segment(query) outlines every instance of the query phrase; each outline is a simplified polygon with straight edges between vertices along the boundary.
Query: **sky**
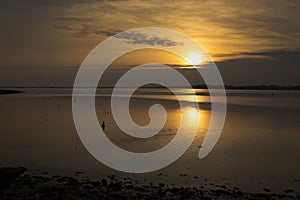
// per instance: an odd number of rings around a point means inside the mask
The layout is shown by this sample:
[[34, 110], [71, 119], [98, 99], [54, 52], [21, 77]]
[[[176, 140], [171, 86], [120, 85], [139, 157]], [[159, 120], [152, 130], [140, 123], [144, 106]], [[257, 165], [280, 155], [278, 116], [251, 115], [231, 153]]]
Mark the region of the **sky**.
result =
[[[103, 0], [46, 0], [42, 1], [36, 0], [1, 0], [0, 5], [0, 46], [0, 87], [11, 86], [71, 86], [78, 68], [84, 59], [92, 49], [102, 41], [113, 35], [129, 29], [143, 27], [160, 27], [167, 28], [184, 33], [201, 44], [216, 63], [223, 77], [225, 84], [244, 85], [269, 84], [284, 85], [299, 85], [300, 43], [300, 0], [247, 0], [243, 1], [233, 0], [163, 0], [113, 0], [109, 1]], [[144, 61], [137, 57], [133, 62]]]

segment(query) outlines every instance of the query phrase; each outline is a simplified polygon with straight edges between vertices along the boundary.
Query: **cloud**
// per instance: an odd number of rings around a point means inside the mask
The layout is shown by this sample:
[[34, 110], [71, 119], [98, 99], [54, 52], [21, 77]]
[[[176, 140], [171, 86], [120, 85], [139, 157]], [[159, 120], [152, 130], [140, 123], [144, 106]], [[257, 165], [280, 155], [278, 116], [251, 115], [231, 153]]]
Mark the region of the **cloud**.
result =
[[182, 44], [180, 43], [178, 43], [167, 38], [162, 38], [150, 36], [146, 34], [142, 33], [140, 33], [133, 31], [129, 31], [131, 32], [124, 32], [117, 35], [114, 37], [127, 40], [127, 43], [134, 44], [139, 44], [155, 46], [167, 46], [169, 47], [174, 46], [178, 46]]
[[[88, 51], [106, 38], [122, 31], [142, 27], [166, 27], [184, 33], [193, 38], [202, 45], [216, 61], [244, 57], [271, 57], [260, 52], [279, 49], [292, 49], [299, 48], [300, 40], [300, 1], [294, 0], [289, 1], [275, 0], [261, 0], [243, 1], [229, 0], [225, 1], [219, 0], [210, 1], [206, 0], [189, 0], [185, 1], [179, 0], [147, 0], [68, 0], [64, 1], [58, 0], [30, 0], [26, 1], [18, 0], [11, 1], [5, 0], [0, 2], [1, 36], [0, 40], [3, 47], [1, 53], [3, 58], [0, 62], [0, 66], [13, 65], [33, 65], [40, 58], [39, 65], [47, 65], [51, 63], [58, 65], [78, 65]], [[157, 38], [148, 36], [144, 38], [126, 38], [127, 42], [135, 44], [154, 45], [179, 45], [165, 38]], [[13, 55], [18, 54], [18, 59], [14, 59]], [[72, 59], [66, 58], [79, 58], [76, 62]]]
[[95, 30], [94, 33], [98, 35], [111, 36], [118, 34], [119, 33], [123, 31], [117, 30]]
[[100, 35], [105, 36], [112, 36], [117, 34], [123, 31], [119, 30], [109, 29], [104, 29], [100, 30], [100, 28], [99, 28], [85, 24], [81, 24], [76, 26], [62, 25], [55, 25], [54, 27], [59, 29], [73, 33], [77, 36], [86, 36], [92, 34]]
[[300, 48], [297, 48], [293, 49], [279, 49], [266, 51], [248, 52], [238, 52], [227, 54], [221, 54], [216, 56], [223, 57], [229, 57], [232, 58], [228, 60], [232, 60], [240, 58], [257, 58], [276, 59], [286, 59], [292, 57], [296, 56], [295, 55], [299, 56]]
[[[94, 1], [90, 0], [85, 3], [78, 1], [67, 8], [62, 9], [59, 17], [67, 19], [57, 21], [58, 24], [64, 21], [75, 26], [80, 20], [68, 21], [74, 17], [78, 17], [84, 19], [88, 25], [94, 28], [88, 32], [91, 36], [96, 33], [98, 35], [110, 36], [114, 33], [105, 33], [106, 29], [119, 30], [126, 30], [133, 28], [148, 26], [156, 26], [170, 28], [184, 33], [192, 37], [202, 44], [208, 51], [211, 55], [225, 54], [218, 59], [225, 59], [224, 55], [236, 52], [249, 52], [266, 51], [270, 49], [295, 48], [299, 47], [300, 20], [296, 20], [300, 17], [299, 9], [300, 5], [298, 1], [263, 0], [261, 1], [257, 0], [240, 2], [233, 0], [223, 1], [219, 0], [213, 1], [205, 1], [191, 0], [185, 1], [175, 0], [167, 0], [162, 2], [158, 0], [143, 1], [141, 0]], [[142, 39], [131, 43], [147, 44]], [[157, 45], [158, 41], [155, 40], [147, 42]], [[78, 36], [88, 36], [88, 34], [75, 34]], [[273, 6], [269, 6], [271, 1]]]
[[285, 49], [269, 51], [254, 53], [247, 53], [247, 54], [264, 56], [268, 57], [266, 59], [243, 57], [245, 58], [239, 58], [227, 60], [220, 62], [216, 63], [222, 75], [224, 82], [228, 85], [247, 85], [260, 84], [295, 85], [299, 85], [300, 83], [299, 75], [300, 71], [299, 64], [300, 66], [300, 49], [291, 50]]

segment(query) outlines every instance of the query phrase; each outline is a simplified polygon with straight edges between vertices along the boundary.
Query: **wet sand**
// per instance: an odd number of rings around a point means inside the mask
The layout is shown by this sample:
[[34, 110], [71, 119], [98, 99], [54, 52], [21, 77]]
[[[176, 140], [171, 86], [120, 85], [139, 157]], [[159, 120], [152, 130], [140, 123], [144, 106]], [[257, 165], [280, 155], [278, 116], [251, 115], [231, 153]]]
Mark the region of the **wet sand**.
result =
[[223, 199], [299, 199], [300, 195], [290, 189], [286, 189], [281, 193], [274, 193], [266, 188], [262, 189], [263, 192], [259, 193], [248, 193], [243, 191], [236, 187], [232, 189], [227, 188], [226, 185], [220, 185], [213, 189], [208, 188], [199, 183], [200, 187], [176, 187], [167, 185], [164, 183], [155, 184], [151, 183], [147, 185], [141, 184], [137, 181], [131, 178], [119, 178], [113, 175], [107, 177], [99, 181], [83, 180], [76, 178], [64, 176], [34, 176], [26, 174], [27, 169], [22, 167], [15, 168], [9, 167], [0, 168], [0, 193], [1, 199], [141, 199], [139, 200], [148, 199]]
[[[24, 195], [38, 199], [43, 197], [61, 195], [61, 199], [92, 199], [115, 198], [108, 195], [119, 195], [121, 199], [155, 199], [190, 199], [184, 193], [192, 193], [194, 199], [204, 199], [208, 197], [212, 199], [296, 199], [300, 193], [299, 130], [299, 104], [300, 92], [276, 92], [274, 96], [260, 91], [230, 91], [228, 98], [228, 107], [227, 120], [219, 142], [207, 158], [198, 160], [198, 152], [210, 118], [210, 111], [207, 105], [207, 96], [198, 95], [201, 109], [199, 111], [201, 125], [194, 142], [181, 158], [169, 166], [158, 171], [142, 174], [131, 174], [119, 172], [104, 165], [92, 157], [82, 144], [77, 134], [72, 117], [71, 98], [71, 91], [67, 89], [24, 89], [24, 94], [1, 95], [0, 102], [1, 117], [0, 168], [8, 166], [13, 167], [23, 166], [29, 169], [23, 175], [5, 172], [9, 178], [0, 178], [2, 185], [10, 185], [0, 195], [0, 199], [25, 199]], [[167, 123], [160, 133], [152, 138], [139, 140], [130, 137], [119, 130], [108, 107], [110, 98], [105, 95], [111, 91], [101, 90], [96, 99], [97, 116], [100, 124], [105, 120], [105, 130], [109, 138], [121, 148], [136, 152], [149, 152], [166, 145], [174, 136], [180, 120], [180, 112], [176, 103], [164, 90], [150, 91], [150, 95], [145, 95], [149, 90], [142, 90], [132, 101], [132, 110], [133, 118], [139, 124], [143, 125], [147, 124], [148, 107], [154, 103], [158, 103], [164, 105], [169, 115]], [[70, 177], [78, 182], [76, 187], [69, 181], [61, 182], [61, 177]], [[120, 182], [121, 189], [117, 191], [113, 189], [115, 182]], [[86, 182], [90, 182], [90, 189], [85, 189]], [[116, 176], [111, 186], [110, 184], [112, 175]], [[102, 185], [102, 179], [106, 179], [107, 185]], [[189, 95], [181, 95], [188, 100]], [[77, 171], [84, 172], [76, 176]], [[105, 114], [105, 109], [110, 114]]]

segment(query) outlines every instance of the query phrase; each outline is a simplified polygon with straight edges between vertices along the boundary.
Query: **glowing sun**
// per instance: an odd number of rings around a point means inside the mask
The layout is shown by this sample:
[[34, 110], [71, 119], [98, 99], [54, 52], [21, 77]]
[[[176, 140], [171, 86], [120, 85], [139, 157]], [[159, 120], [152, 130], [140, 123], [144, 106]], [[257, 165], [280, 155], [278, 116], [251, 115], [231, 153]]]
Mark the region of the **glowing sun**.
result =
[[201, 55], [197, 53], [192, 53], [188, 56], [187, 61], [187, 63], [192, 65], [196, 65], [200, 64], [203, 60]]

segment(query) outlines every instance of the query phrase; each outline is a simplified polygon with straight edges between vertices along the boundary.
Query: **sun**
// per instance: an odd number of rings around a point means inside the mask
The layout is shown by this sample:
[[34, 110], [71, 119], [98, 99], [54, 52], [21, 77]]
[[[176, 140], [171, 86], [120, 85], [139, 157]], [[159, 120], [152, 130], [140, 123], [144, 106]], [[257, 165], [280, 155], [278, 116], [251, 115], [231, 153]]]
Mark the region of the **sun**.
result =
[[196, 65], [200, 64], [203, 60], [202, 56], [199, 54], [194, 52], [190, 54], [187, 59], [187, 63], [192, 65]]

